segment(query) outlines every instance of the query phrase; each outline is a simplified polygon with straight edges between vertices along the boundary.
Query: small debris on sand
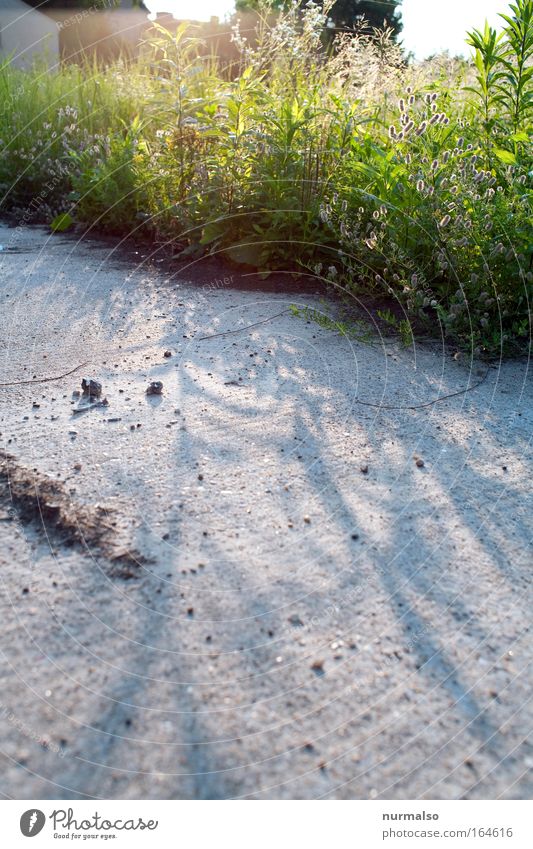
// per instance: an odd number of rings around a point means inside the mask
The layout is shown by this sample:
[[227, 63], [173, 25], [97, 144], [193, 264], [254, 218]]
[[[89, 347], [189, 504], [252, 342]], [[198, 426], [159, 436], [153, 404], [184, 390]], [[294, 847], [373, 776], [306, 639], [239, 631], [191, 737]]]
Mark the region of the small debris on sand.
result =
[[83, 378], [81, 383], [83, 394], [87, 396], [97, 398], [101, 396], [102, 390], [102, 384], [96, 380], [92, 378]]

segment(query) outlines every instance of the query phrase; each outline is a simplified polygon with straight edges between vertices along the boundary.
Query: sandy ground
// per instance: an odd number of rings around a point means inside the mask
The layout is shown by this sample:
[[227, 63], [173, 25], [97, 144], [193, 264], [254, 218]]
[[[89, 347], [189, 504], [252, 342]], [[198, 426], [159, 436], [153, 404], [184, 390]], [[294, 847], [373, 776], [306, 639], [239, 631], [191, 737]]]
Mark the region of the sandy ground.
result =
[[[392, 339], [350, 340], [290, 314], [289, 304], [319, 306], [316, 294], [262, 292], [254, 276], [242, 290], [213, 274], [213, 263], [170, 274], [164, 265], [125, 258], [105, 244], [0, 227], [0, 384], [58, 375], [87, 361], [82, 369], [58, 381], [0, 387], [0, 448], [4, 453], [0, 483], [1, 668], [0, 673], [0, 791], [6, 798], [524, 798], [533, 792], [530, 694], [532, 390], [527, 361], [492, 366], [481, 387], [422, 409], [382, 409], [419, 405], [478, 382], [486, 367], [455, 358], [435, 342], [405, 350]], [[85, 373], [101, 380], [109, 405], [76, 415], [73, 395]], [[7, 476], [26, 475], [27, 502], [11, 502]], [[101, 545], [86, 521], [95, 511], [103, 517]], [[162, 397], [145, 396], [149, 380], [164, 381]], [[245, 328], [281, 312], [273, 321]], [[57, 518], [70, 513], [70, 528]]]

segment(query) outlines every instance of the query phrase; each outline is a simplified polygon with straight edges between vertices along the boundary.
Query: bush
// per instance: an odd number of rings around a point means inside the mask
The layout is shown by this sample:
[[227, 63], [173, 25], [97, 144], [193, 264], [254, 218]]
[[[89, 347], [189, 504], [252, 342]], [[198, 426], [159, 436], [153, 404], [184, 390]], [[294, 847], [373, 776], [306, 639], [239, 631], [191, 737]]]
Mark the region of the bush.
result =
[[37, 221], [66, 212], [79, 221], [113, 232], [143, 231], [148, 237], [206, 251], [224, 251], [233, 260], [252, 264], [266, 273], [275, 268], [310, 271], [340, 291], [396, 299], [408, 318], [397, 325], [404, 339], [411, 339], [412, 327], [440, 328], [448, 339], [486, 354], [524, 349], [530, 338], [530, 305], [533, 292], [530, 198], [533, 53], [533, 0], [518, 0], [504, 17], [501, 35], [487, 27], [467, 35], [474, 52], [473, 62], [441, 56], [424, 63], [408, 63], [388, 34], [342, 34], [333, 44], [324, 35], [325, 15], [311, 2], [302, 12], [297, 4], [260, 28], [251, 44], [235, 29], [233, 39], [239, 58], [239, 75], [232, 80], [191, 36], [185, 24], [173, 34], [158, 26], [136, 62], [106, 67], [64, 67], [54, 73], [17, 71], [7, 64], [0, 69], [0, 88], [5, 106], [0, 113], [0, 187], [3, 209], [14, 214], [31, 204]]

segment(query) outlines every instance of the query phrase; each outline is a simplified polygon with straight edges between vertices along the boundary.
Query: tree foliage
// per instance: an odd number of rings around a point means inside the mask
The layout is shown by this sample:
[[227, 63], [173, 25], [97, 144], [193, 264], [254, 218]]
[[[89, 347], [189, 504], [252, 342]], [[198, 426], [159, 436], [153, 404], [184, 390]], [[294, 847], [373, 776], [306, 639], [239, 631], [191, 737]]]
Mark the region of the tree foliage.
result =
[[[349, 30], [365, 22], [369, 30], [378, 29], [390, 29], [396, 37], [402, 30], [399, 8], [402, 0], [336, 0], [328, 13], [328, 17], [332, 20], [336, 29]], [[281, 10], [289, 6], [290, 0], [236, 0], [236, 8], [238, 12], [257, 11], [267, 8], [274, 10]], [[301, 5], [306, 5], [307, 0], [302, 0]]]

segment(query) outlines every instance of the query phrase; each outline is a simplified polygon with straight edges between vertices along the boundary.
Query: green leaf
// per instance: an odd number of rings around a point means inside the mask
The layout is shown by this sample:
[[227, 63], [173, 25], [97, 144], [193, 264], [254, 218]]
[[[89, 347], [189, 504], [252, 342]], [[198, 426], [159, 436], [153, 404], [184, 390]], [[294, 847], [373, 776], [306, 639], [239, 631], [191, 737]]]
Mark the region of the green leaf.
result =
[[240, 245], [236, 245], [226, 249], [225, 253], [231, 260], [237, 263], [257, 267], [259, 263], [260, 246], [253, 244], [244, 244]]
[[516, 158], [514, 154], [506, 150], [502, 149], [496, 149], [495, 152], [496, 156], [505, 164], [510, 165], [516, 165]]
[[62, 213], [54, 218], [50, 225], [52, 232], [57, 233], [63, 232], [69, 229], [74, 223], [73, 219], [69, 213]]

